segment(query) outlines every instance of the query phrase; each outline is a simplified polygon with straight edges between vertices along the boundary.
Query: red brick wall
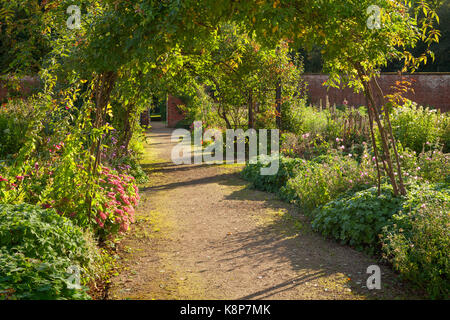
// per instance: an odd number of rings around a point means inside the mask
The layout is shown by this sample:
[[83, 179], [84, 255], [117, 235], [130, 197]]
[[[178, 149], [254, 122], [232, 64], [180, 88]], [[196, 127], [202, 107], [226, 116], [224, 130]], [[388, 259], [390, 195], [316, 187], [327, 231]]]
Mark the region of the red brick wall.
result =
[[167, 105], [167, 126], [170, 127], [175, 127], [175, 126], [179, 121], [184, 119], [185, 117], [184, 113], [178, 108], [178, 105], [180, 105], [184, 104], [180, 99], [173, 96], [169, 94], [168, 96]]
[[[412, 81], [412, 86], [414, 93], [407, 94], [406, 97], [416, 102], [421, 105], [434, 107], [438, 108], [442, 111], [450, 111], [450, 73], [422, 73], [420, 74], [403, 75], [407, 80]], [[341, 105], [345, 98], [351, 105], [357, 106], [366, 104], [363, 94], [354, 94], [351, 89], [338, 89], [332, 88], [328, 89], [322, 85], [328, 78], [328, 75], [318, 74], [307, 74], [303, 76], [308, 85], [308, 93], [312, 103], [317, 105], [321, 102], [324, 107], [327, 95], [331, 105]], [[396, 74], [382, 74], [379, 82], [385, 94], [392, 93], [391, 85], [392, 87], [396, 82], [402, 78]]]

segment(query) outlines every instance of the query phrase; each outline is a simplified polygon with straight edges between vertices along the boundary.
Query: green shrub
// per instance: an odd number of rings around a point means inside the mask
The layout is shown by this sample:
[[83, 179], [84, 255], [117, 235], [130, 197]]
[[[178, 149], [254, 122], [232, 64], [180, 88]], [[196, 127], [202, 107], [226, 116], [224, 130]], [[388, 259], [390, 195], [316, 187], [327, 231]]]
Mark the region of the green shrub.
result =
[[404, 172], [403, 173], [404, 177], [407, 180], [411, 178], [420, 178], [433, 183], [444, 182], [450, 177], [450, 154], [446, 154], [436, 147], [431, 150], [423, 151], [417, 155], [415, 151], [406, 150], [402, 150], [402, 146], [399, 143], [399, 152], [400, 162]]
[[[74, 226], [70, 220], [60, 216], [52, 210], [44, 210], [31, 205], [21, 204], [23, 205], [0, 205], [0, 298], [17, 299], [90, 299], [84, 286], [93, 275], [93, 267], [98, 257], [93, 245], [89, 243], [81, 228]], [[68, 268], [75, 267], [81, 271], [81, 289], [70, 288], [71, 280]]]
[[260, 169], [268, 165], [259, 161], [255, 164], [247, 164], [241, 173], [243, 178], [251, 182], [253, 187], [257, 189], [276, 193], [283, 199], [290, 202], [294, 202], [304, 209], [311, 210], [337, 197], [342, 193], [352, 189], [357, 189], [366, 188], [370, 186], [375, 182], [376, 174], [374, 167], [366, 151], [365, 150], [361, 163], [355, 160], [351, 154], [347, 156], [334, 152], [314, 158], [313, 160], [307, 161], [303, 159], [280, 156], [279, 171], [274, 175], [261, 176]]
[[439, 139], [444, 145], [444, 152], [448, 152], [449, 144], [449, 135], [448, 131], [449, 117], [446, 113], [442, 114], [437, 110], [433, 110], [419, 106], [413, 102], [409, 102], [402, 107], [394, 109], [391, 119], [394, 136], [400, 141], [403, 146], [420, 153], [427, 144], [434, 145]]
[[344, 243], [350, 244], [360, 250], [364, 249], [371, 253], [375, 253], [379, 246], [379, 235], [384, 227], [390, 223], [391, 217], [401, 209], [404, 199], [400, 197], [394, 197], [391, 186], [387, 185], [383, 185], [381, 195], [378, 196], [377, 187], [373, 187], [366, 190], [359, 191], [353, 194], [343, 196], [326, 204], [314, 212], [314, 218], [312, 222], [313, 229], [328, 237], [332, 237]]
[[394, 269], [398, 271], [404, 278], [411, 281], [421, 288], [427, 291], [432, 298], [448, 298], [450, 293], [450, 201], [449, 196], [434, 190], [434, 196], [430, 199], [433, 193], [418, 191], [419, 196], [415, 200], [422, 203], [411, 210], [404, 210], [398, 214], [393, 216], [393, 224], [384, 228], [383, 245], [384, 257], [392, 263]]
[[284, 186], [289, 179], [297, 175], [304, 165], [306, 165], [306, 161], [302, 159], [294, 159], [280, 156], [279, 169], [275, 175], [261, 175], [260, 171], [261, 168], [269, 166], [269, 164], [264, 164], [259, 158], [257, 163], [253, 164], [248, 163], [241, 173], [241, 176], [245, 179], [251, 182], [253, 187], [260, 190], [277, 193], [283, 185]]
[[309, 211], [334, 199], [348, 190], [365, 188], [372, 185], [375, 181], [376, 177], [376, 173], [367, 152], [363, 154], [363, 162], [359, 163], [354, 159], [352, 153], [346, 156], [336, 153], [331, 153], [326, 155], [320, 156], [306, 163], [293, 178], [289, 179], [285, 185], [281, 187], [280, 192], [282, 198], [288, 201], [292, 201], [296, 203], [301, 207]]
[[303, 122], [304, 124], [302, 113], [305, 107], [305, 101], [302, 97], [298, 99], [294, 99], [289, 103], [283, 103], [282, 106], [281, 130], [297, 134], [301, 133], [304, 129], [303, 128]]
[[26, 133], [32, 116], [33, 109], [30, 103], [20, 100], [7, 102], [0, 107], [0, 159], [4, 159], [9, 155], [16, 154], [26, 142], [27, 137]]

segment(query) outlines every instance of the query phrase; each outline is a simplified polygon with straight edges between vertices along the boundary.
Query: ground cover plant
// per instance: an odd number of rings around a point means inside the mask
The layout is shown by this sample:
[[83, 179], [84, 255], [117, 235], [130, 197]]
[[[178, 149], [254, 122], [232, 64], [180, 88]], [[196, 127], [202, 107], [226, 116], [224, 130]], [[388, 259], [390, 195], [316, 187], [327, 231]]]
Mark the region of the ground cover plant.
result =
[[[87, 283], [95, 277], [95, 267], [99, 268], [100, 258], [96, 246], [90, 243], [82, 228], [78, 227], [69, 219], [61, 216], [51, 209], [42, 209], [38, 206], [22, 204], [20, 205], [0, 205], [0, 271], [1, 275], [0, 280], [1, 297], [9, 299], [89, 299], [87, 292]], [[80, 273], [80, 279], [70, 278], [71, 273], [69, 267]]]

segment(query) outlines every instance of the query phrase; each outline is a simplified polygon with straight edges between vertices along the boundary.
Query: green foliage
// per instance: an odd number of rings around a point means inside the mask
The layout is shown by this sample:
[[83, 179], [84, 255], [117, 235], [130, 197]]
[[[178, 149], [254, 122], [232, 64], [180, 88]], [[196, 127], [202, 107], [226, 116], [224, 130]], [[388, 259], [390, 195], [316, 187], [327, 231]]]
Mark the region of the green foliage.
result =
[[450, 124], [450, 116], [445, 113], [440, 113], [439, 110], [434, 110], [420, 106], [414, 103], [408, 102], [404, 106], [394, 109], [391, 120], [394, 136], [400, 141], [403, 146], [420, 153], [424, 148], [429, 150], [429, 146], [434, 145], [438, 142], [444, 145], [444, 152], [450, 152], [449, 128]]
[[40, 5], [40, 1], [3, 1], [0, 5], [0, 74], [19, 73], [30, 75], [34, 74], [39, 71], [43, 61], [43, 57], [51, 50], [50, 39], [45, 36], [42, 31], [44, 28], [44, 4]]
[[375, 181], [376, 177], [376, 173], [369, 157], [367, 153], [364, 153], [363, 161], [359, 164], [350, 153], [347, 157], [337, 153], [330, 153], [330, 154], [315, 158], [302, 167], [296, 176], [288, 180], [286, 184], [281, 187], [280, 192], [283, 198], [289, 201], [293, 201], [307, 212], [336, 198], [343, 193], [349, 190], [365, 188], [372, 185]]
[[390, 223], [391, 217], [402, 208], [403, 199], [398, 197], [394, 197], [390, 186], [383, 185], [381, 194], [379, 197], [376, 186], [353, 194], [343, 196], [322, 206], [314, 212], [314, 219], [312, 222], [313, 229], [328, 237], [332, 237], [339, 240], [343, 243], [347, 243], [359, 249], [365, 249], [373, 254], [378, 248], [379, 235], [383, 227]]
[[[448, 186], [442, 185], [431, 185], [424, 183], [410, 186], [406, 197], [393, 197], [392, 187], [388, 185], [382, 185], [380, 197], [375, 186], [355, 193], [350, 192], [316, 209], [313, 213], [314, 218], [312, 222], [313, 228], [325, 236], [335, 238], [343, 243], [347, 243], [361, 250], [363, 249], [373, 254], [381, 254], [381, 246], [383, 242], [384, 249], [391, 261], [396, 261], [398, 270], [407, 273], [408, 258], [405, 254], [405, 249], [403, 245], [409, 241], [417, 241], [425, 235], [417, 228], [423, 228], [426, 222], [434, 222], [428, 226], [432, 233], [429, 242], [422, 244], [431, 250], [431, 255], [437, 251], [438, 255], [445, 252], [441, 247], [447, 245], [448, 241], [442, 241], [446, 233], [442, 230], [447, 230], [449, 193]], [[416, 219], [418, 211], [431, 206], [436, 213], [436, 217], [429, 217], [422, 221]], [[435, 210], [440, 206], [445, 214]], [[419, 271], [411, 268], [412, 274]], [[420, 251], [411, 253], [418, 256]]]
[[248, 163], [242, 171], [241, 176], [245, 179], [251, 182], [253, 187], [260, 190], [277, 193], [281, 187], [283, 187], [289, 179], [295, 177], [301, 169], [306, 163], [306, 161], [302, 159], [295, 159], [283, 157], [279, 157], [279, 169], [275, 175], [261, 175], [260, 170], [264, 167], [269, 166], [269, 164], [265, 164], [260, 160], [253, 164]]
[[384, 256], [402, 276], [426, 291], [431, 297], [445, 299], [450, 294], [450, 240], [449, 236], [450, 230], [450, 203], [449, 188], [439, 191], [427, 189], [422, 191], [423, 186], [416, 191], [414, 201], [416, 205], [401, 211], [392, 217], [392, 223], [384, 228], [382, 241]]
[[[178, 96], [188, 97], [184, 110], [191, 121], [200, 120], [213, 127], [244, 128], [251, 126], [257, 128], [275, 128], [276, 108], [276, 86], [281, 83], [282, 109], [287, 109], [292, 103], [301, 104], [305, 101], [301, 82], [302, 62], [297, 56], [291, 53], [287, 42], [280, 40], [276, 48], [261, 46], [242, 24], [227, 23], [220, 23], [216, 31], [212, 32], [204, 41], [201, 53], [197, 52], [187, 53], [177, 48], [173, 54], [183, 57], [184, 62], [176, 66], [177, 74], [167, 82], [171, 91]], [[294, 120], [291, 116], [285, 119], [290, 119]]]
[[401, 165], [403, 169], [406, 180], [416, 179], [420, 178], [432, 183], [443, 182], [448, 180], [450, 176], [450, 154], [445, 154], [435, 145], [430, 144], [426, 146], [431, 150], [421, 152], [417, 155], [415, 151], [406, 150], [402, 150], [401, 145], [399, 145], [399, 156]]
[[0, 159], [6, 159], [8, 155], [12, 155], [18, 153], [19, 151], [24, 145], [27, 139], [26, 134], [33, 115], [33, 109], [32, 107], [33, 103], [25, 101], [19, 99], [19, 100], [10, 101], [0, 106]]
[[264, 176], [260, 174], [260, 168], [270, 165], [259, 161], [255, 164], [247, 164], [242, 173], [243, 178], [251, 182], [253, 187], [261, 190], [278, 193], [281, 198], [296, 203], [307, 212], [337, 197], [342, 193], [354, 188], [363, 188], [371, 185], [375, 181], [376, 173], [367, 152], [363, 155], [363, 160], [360, 164], [350, 155], [344, 156], [338, 153], [332, 153], [307, 161], [303, 159], [280, 157], [280, 164], [278, 172], [274, 175], [270, 175]]
[[23, 205], [0, 205], [0, 288], [1, 292], [0, 297], [11, 299], [90, 299], [86, 288], [74, 289], [70, 288], [71, 283], [68, 268], [75, 265], [81, 272], [81, 284], [85, 285], [93, 276], [92, 267], [98, 260], [98, 255], [88, 243], [82, 229], [73, 225], [69, 219], [60, 216], [52, 210], [43, 210], [34, 206], [22, 204]]
[[[298, 115], [298, 119], [295, 131], [288, 135], [283, 135], [281, 141], [281, 152], [287, 155], [300, 157], [308, 159], [327, 153], [327, 150], [331, 147], [359, 156], [361, 156], [365, 143], [370, 140], [368, 131], [369, 125], [365, 110], [362, 106], [360, 109], [346, 108], [342, 110], [335, 107], [323, 109], [306, 106], [302, 106], [297, 109]], [[293, 134], [297, 135], [296, 139]]]

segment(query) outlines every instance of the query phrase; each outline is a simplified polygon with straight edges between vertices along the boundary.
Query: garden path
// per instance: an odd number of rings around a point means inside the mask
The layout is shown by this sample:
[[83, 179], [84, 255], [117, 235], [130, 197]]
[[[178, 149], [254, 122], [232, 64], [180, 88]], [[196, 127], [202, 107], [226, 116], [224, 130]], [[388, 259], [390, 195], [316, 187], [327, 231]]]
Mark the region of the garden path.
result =
[[[151, 181], [141, 188], [141, 205], [137, 212], [137, 221], [133, 228], [120, 244], [119, 253], [122, 269], [112, 281], [108, 294], [108, 299], [333, 299], [408, 298], [412, 297], [405, 285], [400, 282], [389, 267], [381, 265], [374, 259], [351, 248], [326, 239], [311, 230], [308, 220], [295, 206], [280, 201], [272, 194], [249, 189], [246, 181], [239, 178], [239, 165], [176, 165], [171, 162], [171, 129], [156, 125], [147, 133], [146, 156], [142, 165], [149, 175]], [[365, 269], [372, 264], [379, 264], [382, 271], [382, 290], [369, 290], [365, 287], [368, 276]]]

